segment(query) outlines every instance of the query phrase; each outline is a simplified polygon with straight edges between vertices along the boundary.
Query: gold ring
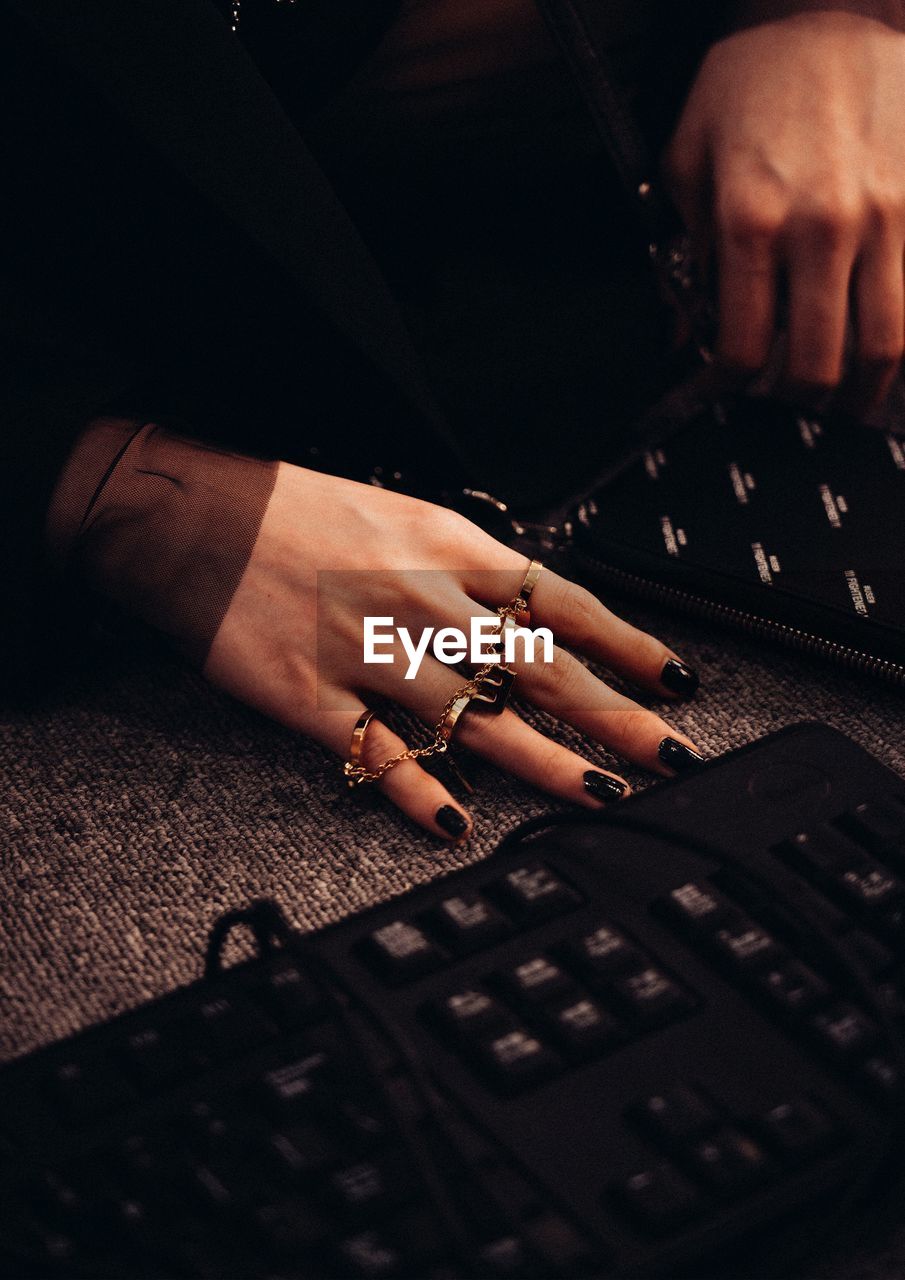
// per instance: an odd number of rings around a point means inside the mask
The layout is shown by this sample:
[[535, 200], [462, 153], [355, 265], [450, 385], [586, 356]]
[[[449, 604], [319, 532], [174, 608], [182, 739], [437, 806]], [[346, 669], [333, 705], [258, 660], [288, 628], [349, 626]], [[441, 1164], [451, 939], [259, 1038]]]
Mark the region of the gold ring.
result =
[[475, 696], [474, 692], [463, 692], [453, 700], [446, 711], [437, 729], [437, 737], [445, 743], [449, 743], [458, 721], [462, 714], [468, 707]]
[[539, 560], [531, 559], [523, 583], [516, 597], [523, 602], [523, 608], [527, 611], [531, 596], [544, 566]]
[[352, 732], [348, 759], [342, 768], [350, 787], [356, 786], [362, 779], [360, 775], [365, 772], [361, 759], [366, 731], [375, 714], [375, 710], [367, 709], [357, 720]]

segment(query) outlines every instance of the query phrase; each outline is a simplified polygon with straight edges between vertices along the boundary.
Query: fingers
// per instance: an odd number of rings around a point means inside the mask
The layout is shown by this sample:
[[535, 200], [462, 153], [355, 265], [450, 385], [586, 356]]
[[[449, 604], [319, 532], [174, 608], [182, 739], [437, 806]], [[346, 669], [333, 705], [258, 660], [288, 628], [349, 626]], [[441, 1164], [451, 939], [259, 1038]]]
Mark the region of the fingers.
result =
[[[531, 598], [530, 627], [549, 627], [557, 641], [563, 642], [622, 677], [662, 697], [691, 696], [698, 687], [699, 677], [674, 652], [657, 639], [626, 622], [608, 609], [589, 591], [545, 569], [541, 574]], [[500, 601], [501, 575], [466, 574], [465, 589], [473, 597], [491, 605]], [[522, 558], [519, 570], [504, 586], [513, 596], [518, 590], [525, 571], [525, 562]]]
[[685, 745], [698, 755], [695, 745], [654, 713], [612, 689], [564, 650], [555, 649], [553, 662], [523, 665], [518, 672], [518, 693], [540, 709], [572, 725], [591, 738], [606, 745], [618, 754], [654, 771], [669, 776], [674, 770], [668, 759], [671, 748], [660, 749], [663, 743], [671, 740]]
[[[447, 841], [465, 839], [472, 831], [472, 818], [437, 778], [427, 772], [415, 761], [406, 760], [391, 769], [374, 785], [408, 817], [434, 835]], [[344, 760], [348, 757], [353, 728], [365, 709], [364, 704], [352, 694], [335, 691], [320, 702], [316, 737]], [[407, 744], [375, 716], [369, 721], [362, 744], [361, 762], [367, 769], [374, 770], [382, 763], [405, 750]]]
[[813, 403], [836, 389], [844, 376], [849, 319], [855, 319], [855, 355], [850, 398], [866, 409], [878, 406], [886, 396], [905, 349], [905, 290], [902, 259], [905, 230], [896, 220], [869, 213], [842, 198], [828, 198], [791, 212], [752, 180], [739, 177], [724, 181], [718, 218], [719, 296], [718, 357], [729, 372], [751, 379], [767, 364], [777, 324], [777, 296], [780, 274], [786, 279], [788, 296], [788, 350], [784, 374], [785, 390], [793, 399]]
[[744, 378], [753, 378], [767, 364], [776, 325], [779, 215], [766, 201], [754, 200], [750, 191], [734, 191], [730, 188], [722, 197], [718, 218], [718, 242], [717, 246], [719, 317], [717, 353], [722, 364], [731, 374]]
[[805, 219], [791, 236], [787, 253], [789, 285], [789, 344], [786, 375], [792, 394], [799, 398], [832, 391], [842, 378], [849, 304], [849, 287], [857, 246], [856, 227], [827, 215]]
[[[496, 716], [471, 707], [463, 713], [456, 725], [453, 746], [463, 746], [487, 759], [502, 769], [555, 796], [594, 809], [607, 802], [628, 795], [631, 789], [625, 780], [592, 764], [566, 747], [552, 741], [528, 725], [508, 709]], [[455, 673], [435, 661], [423, 666], [417, 682], [395, 692], [399, 700], [432, 727], [449, 699], [462, 683]]]
[[854, 305], [856, 317], [856, 365], [848, 394], [855, 407], [867, 412], [880, 406], [886, 397], [905, 351], [905, 265], [903, 261], [903, 235], [886, 232], [866, 249], [857, 268], [854, 292]]
[[[691, 749], [692, 757], [679, 759], [678, 767], [701, 760], [691, 743], [654, 715], [610, 690], [560, 650], [559, 661], [545, 668], [546, 675], [532, 674], [523, 687], [529, 700], [560, 718], [586, 727], [598, 740], [648, 768], [667, 776], [673, 772], [660, 748], [666, 739]], [[462, 715], [455, 732], [455, 741], [484, 756], [502, 768], [555, 795], [574, 802], [590, 804], [587, 773], [592, 767], [580, 755], [554, 742], [523, 722], [509, 708], [496, 716], [472, 706]], [[423, 667], [418, 681], [395, 695], [431, 725], [460, 682], [453, 673], [436, 662]], [[584, 673], [588, 683], [567, 690], [575, 670]], [[582, 696], [592, 699], [591, 713], [579, 708]], [[617, 774], [611, 776], [627, 790], [627, 785]]]

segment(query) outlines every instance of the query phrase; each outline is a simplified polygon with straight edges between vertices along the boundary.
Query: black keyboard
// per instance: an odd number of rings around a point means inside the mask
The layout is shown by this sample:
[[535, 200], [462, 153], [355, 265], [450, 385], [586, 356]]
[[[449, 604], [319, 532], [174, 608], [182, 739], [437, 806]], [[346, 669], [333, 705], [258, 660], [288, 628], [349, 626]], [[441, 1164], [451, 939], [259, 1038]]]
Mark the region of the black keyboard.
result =
[[[7, 1066], [0, 1074], [0, 1239], [11, 1277], [409, 1278], [420, 1280], [730, 1274], [741, 1261], [781, 1270], [835, 1222], [866, 1210], [901, 1172], [905, 1013], [905, 783], [848, 739], [818, 724], [793, 727], [631, 799], [598, 820], [569, 815], [527, 823], [489, 859], [313, 935], [294, 934], [271, 903], [225, 918], [214, 929], [205, 980]], [[245, 923], [257, 936], [261, 957], [223, 971], [218, 955], [231, 929]]]

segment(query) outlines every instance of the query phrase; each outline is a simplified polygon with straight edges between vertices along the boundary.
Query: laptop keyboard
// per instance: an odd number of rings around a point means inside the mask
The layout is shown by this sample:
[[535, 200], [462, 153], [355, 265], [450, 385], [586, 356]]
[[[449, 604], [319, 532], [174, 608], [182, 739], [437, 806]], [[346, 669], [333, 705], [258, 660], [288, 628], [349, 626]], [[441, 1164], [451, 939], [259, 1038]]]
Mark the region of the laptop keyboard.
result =
[[565, 817], [507, 840], [495, 856], [312, 936], [275, 926], [273, 908], [249, 911], [261, 934], [262, 955], [125, 1015], [7, 1066], [0, 1074], [0, 1241], [10, 1276], [177, 1278], [410, 1277], [419, 1280], [677, 1275], [727, 1274], [765, 1241], [788, 1262], [831, 1223], [846, 1195], [876, 1193], [870, 1178], [902, 1131], [905, 964], [905, 783], [841, 735], [811, 724], [788, 730], [624, 803], [599, 821]]

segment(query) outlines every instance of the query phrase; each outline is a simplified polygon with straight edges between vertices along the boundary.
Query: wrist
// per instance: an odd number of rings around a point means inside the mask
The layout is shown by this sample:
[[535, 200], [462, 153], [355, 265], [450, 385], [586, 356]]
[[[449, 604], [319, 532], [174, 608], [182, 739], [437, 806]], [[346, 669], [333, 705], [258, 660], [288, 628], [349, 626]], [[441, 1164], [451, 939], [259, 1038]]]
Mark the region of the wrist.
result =
[[56, 488], [48, 519], [48, 537], [53, 563], [93, 592], [163, 633], [191, 660], [201, 665], [248, 563], [274, 484], [277, 464], [222, 450], [177, 434], [156, 424], [124, 419], [101, 419], [91, 424], [78, 443]]

